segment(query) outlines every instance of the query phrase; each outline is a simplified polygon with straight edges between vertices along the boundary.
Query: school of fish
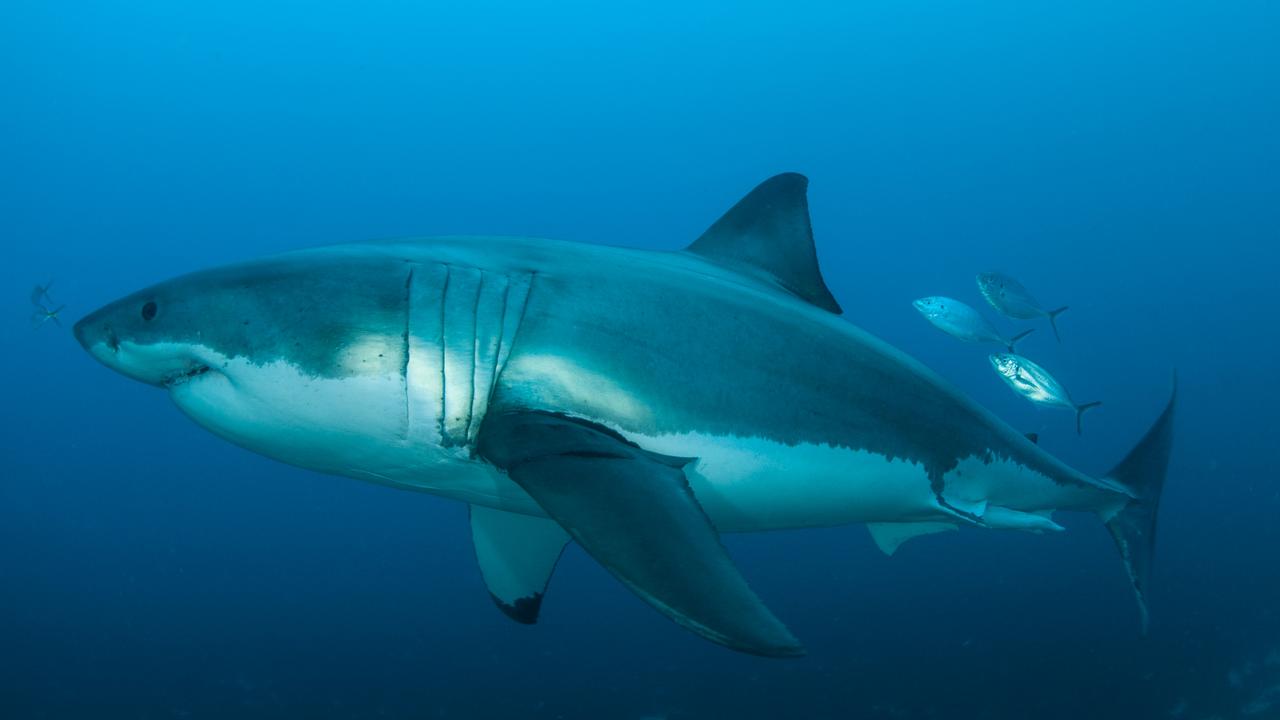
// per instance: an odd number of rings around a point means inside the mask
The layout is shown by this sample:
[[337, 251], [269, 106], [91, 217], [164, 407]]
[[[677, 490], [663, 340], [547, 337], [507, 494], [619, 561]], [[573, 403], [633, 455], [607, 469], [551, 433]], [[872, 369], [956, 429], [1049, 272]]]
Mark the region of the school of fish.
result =
[[[933, 326], [953, 337], [969, 343], [989, 343], [1003, 346], [1008, 352], [989, 355], [989, 360], [999, 377], [1016, 393], [1039, 406], [1069, 409], [1075, 413], [1077, 434], [1082, 434], [1082, 417], [1085, 411], [1102, 405], [1098, 401], [1077, 403], [1062, 383], [1041, 365], [1015, 352], [1017, 343], [1035, 330], [1031, 328], [1007, 338], [990, 320], [975, 308], [959, 300], [941, 296], [931, 296], [914, 300], [913, 305]], [[1018, 320], [1048, 319], [1056, 339], [1062, 342], [1055, 319], [1069, 308], [1065, 306], [1046, 310], [1017, 279], [999, 272], [983, 272], [975, 276], [979, 291], [993, 309], [1007, 318]]]

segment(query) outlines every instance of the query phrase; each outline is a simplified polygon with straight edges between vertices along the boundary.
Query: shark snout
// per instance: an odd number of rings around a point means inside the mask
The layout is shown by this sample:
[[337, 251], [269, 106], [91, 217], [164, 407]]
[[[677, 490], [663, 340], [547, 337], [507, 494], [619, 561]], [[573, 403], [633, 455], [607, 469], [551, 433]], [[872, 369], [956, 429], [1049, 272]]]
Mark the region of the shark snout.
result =
[[131, 378], [152, 385], [160, 386], [175, 375], [192, 366], [192, 361], [177, 349], [141, 343], [130, 335], [122, 335], [117, 326], [125, 320], [117, 303], [102, 308], [84, 317], [73, 326], [73, 334], [82, 347], [95, 359], [112, 370]]
[[88, 350], [90, 346], [88, 337], [91, 324], [88, 322], [91, 316], [87, 316], [74, 324], [73, 331], [74, 336], [81, 346]]
[[86, 351], [102, 360], [100, 353], [108, 352], [113, 354], [119, 351], [119, 337], [99, 311], [95, 312], [76, 322], [73, 328], [73, 333], [76, 339]]

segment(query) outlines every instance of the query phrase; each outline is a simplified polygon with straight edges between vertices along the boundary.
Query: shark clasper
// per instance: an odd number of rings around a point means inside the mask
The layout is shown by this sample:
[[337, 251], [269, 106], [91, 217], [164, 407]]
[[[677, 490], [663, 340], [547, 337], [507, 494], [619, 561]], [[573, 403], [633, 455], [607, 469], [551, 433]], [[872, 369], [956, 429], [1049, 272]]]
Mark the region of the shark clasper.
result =
[[768, 656], [802, 655], [802, 645], [753, 592], [721, 544], [720, 534], [865, 523], [886, 553], [912, 537], [962, 527], [1056, 532], [1055, 511], [1096, 512], [1115, 538], [1144, 612], [1158, 503], [1171, 448], [1173, 400], [1128, 457], [1102, 478], [1069, 468], [914, 360], [845, 321], [818, 270], [802, 176], [784, 173], [759, 185], [683, 251], [660, 252], [524, 238], [450, 237], [341, 245], [296, 252], [184, 276], [138, 291], [83, 318], [74, 329], [82, 345], [108, 368], [164, 390], [197, 423], [240, 447], [298, 466], [467, 502], [480, 570], [497, 605], [517, 622], [533, 623], [560, 553], [571, 539], [653, 608], [698, 635], [737, 650]]

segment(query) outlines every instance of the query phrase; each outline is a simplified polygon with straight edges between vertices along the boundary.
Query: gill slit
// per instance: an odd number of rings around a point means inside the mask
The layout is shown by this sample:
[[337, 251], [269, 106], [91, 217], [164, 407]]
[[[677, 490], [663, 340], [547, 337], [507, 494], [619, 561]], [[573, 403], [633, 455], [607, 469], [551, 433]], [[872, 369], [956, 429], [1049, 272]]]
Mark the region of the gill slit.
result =
[[483, 294], [485, 279], [485, 274], [482, 270], [478, 275], [475, 296], [472, 309], [472, 357], [470, 379], [470, 397], [467, 406], [467, 416], [462, 435], [463, 443], [467, 442], [470, 437], [470, 431], [476, 407], [477, 371], [479, 363], [480, 321], [479, 315], [480, 301]]
[[404, 298], [405, 311], [404, 326], [402, 337], [402, 353], [400, 373], [404, 394], [404, 434], [406, 439], [410, 438], [412, 426], [410, 391], [408, 373], [410, 364], [411, 344], [410, 340], [412, 316], [412, 294], [414, 274], [414, 267], [410, 266], [405, 283]]
[[498, 382], [498, 378], [503, 360], [504, 352], [504, 346], [507, 341], [506, 332], [506, 321], [512, 282], [510, 277], [508, 277], [503, 289], [501, 312], [499, 316], [499, 334], [498, 343], [493, 356], [490, 386], [487, 390], [487, 399], [491, 401]]
[[[506, 332], [506, 319], [507, 299], [504, 295], [504, 311], [503, 315], [504, 323], [502, 338], [495, 361], [495, 369], [493, 386], [496, 390], [499, 376], [504, 369], [521, 329], [533, 290], [534, 282], [537, 276], [537, 272], [531, 271], [526, 274], [525, 281], [516, 291], [520, 293], [519, 302], [520, 306], [512, 324], [509, 339]], [[508, 292], [511, 287], [508, 283]]]
[[534, 289], [534, 284], [538, 275], [536, 271], [530, 271], [528, 275], [528, 281], [525, 287], [518, 316], [513, 328], [511, 342], [508, 348], [508, 357], [511, 349], [514, 344], [523, 325], [523, 323], [530, 299]]
[[438, 345], [440, 349], [440, 383], [441, 393], [439, 407], [438, 430], [442, 443], [446, 437], [446, 418], [445, 404], [447, 392], [446, 359], [446, 304], [451, 273], [451, 269], [448, 264], [444, 264], [444, 279], [441, 285], [440, 305], [439, 340]]

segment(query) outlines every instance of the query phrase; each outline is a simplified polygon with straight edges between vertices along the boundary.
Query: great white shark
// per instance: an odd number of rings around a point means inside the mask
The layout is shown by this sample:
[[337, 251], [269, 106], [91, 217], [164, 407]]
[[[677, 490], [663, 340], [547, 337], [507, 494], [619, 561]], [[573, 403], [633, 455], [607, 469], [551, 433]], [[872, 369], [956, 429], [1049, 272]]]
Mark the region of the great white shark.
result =
[[1157, 510], [1171, 446], [1174, 398], [1130, 454], [1108, 474], [1095, 478], [1071, 468], [982, 408], [923, 365], [844, 320], [817, 267], [803, 176], [784, 173], [759, 185], [683, 251], [662, 252], [526, 238], [452, 237], [356, 243], [300, 251], [178, 277], [118, 299], [77, 322], [74, 334], [92, 356], [119, 373], [166, 390], [181, 411], [215, 434], [252, 451], [304, 468], [442, 496], [469, 504], [473, 539], [482, 575], [496, 604], [517, 622], [533, 623], [560, 553], [571, 538], [642, 599], [680, 625], [732, 649], [768, 656], [799, 656], [803, 646], [752, 591], [724, 549], [719, 534], [866, 523], [879, 547], [889, 554], [911, 537], [963, 527], [1058, 532], [1055, 511], [1084, 511], [1099, 515], [1116, 541], [1145, 618]]

